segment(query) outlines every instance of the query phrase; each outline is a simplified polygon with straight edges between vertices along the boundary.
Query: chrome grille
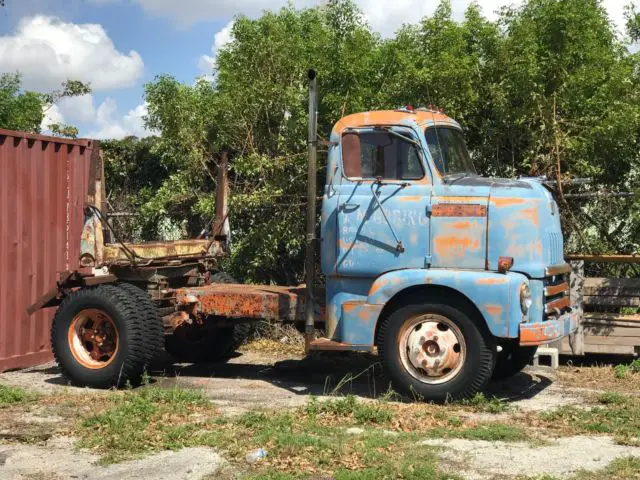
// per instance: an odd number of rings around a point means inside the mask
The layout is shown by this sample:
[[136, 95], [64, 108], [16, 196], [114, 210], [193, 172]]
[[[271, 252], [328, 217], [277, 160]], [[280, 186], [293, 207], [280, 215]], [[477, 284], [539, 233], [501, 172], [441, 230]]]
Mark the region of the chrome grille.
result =
[[563, 240], [562, 234], [558, 232], [549, 232], [547, 233], [549, 249], [548, 256], [548, 265], [555, 265], [564, 263]]
[[565, 275], [558, 275], [545, 278], [543, 283], [544, 285], [544, 319], [552, 317], [556, 317], [564, 313], [570, 309], [570, 290], [569, 274]]

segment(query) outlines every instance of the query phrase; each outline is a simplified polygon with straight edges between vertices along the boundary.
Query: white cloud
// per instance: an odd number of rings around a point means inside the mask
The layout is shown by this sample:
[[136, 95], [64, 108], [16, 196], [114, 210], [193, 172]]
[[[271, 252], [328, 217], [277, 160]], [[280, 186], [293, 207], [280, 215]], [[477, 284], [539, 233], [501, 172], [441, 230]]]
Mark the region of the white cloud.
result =
[[221, 30], [214, 35], [214, 42], [211, 49], [211, 55], [202, 55], [198, 62], [198, 69], [205, 74], [210, 74], [215, 66], [217, 54], [220, 48], [232, 41], [232, 31], [234, 22], [232, 20]]
[[144, 103], [137, 106], [121, 118], [117, 119], [117, 104], [115, 100], [111, 98], [106, 98], [96, 110], [95, 119], [96, 128], [83, 136], [96, 139], [121, 139], [128, 136], [135, 136], [142, 138], [153, 134], [143, 126], [143, 117], [148, 114], [147, 104]]
[[92, 90], [99, 91], [131, 86], [143, 75], [144, 65], [139, 54], [133, 50], [126, 54], [118, 51], [101, 25], [95, 24], [76, 24], [64, 22], [55, 17], [38, 15], [21, 19], [14, 34], [10, 35], [0, 36], [0, 71], [20, 71], [23, 75], [23, 84], [25, 88], [44, 91], [58, 88], [62, 82], [69, 78], [91, 83]]
[[[225, 20], [237, 14], [243, 14], [253, 18], [265, 10], [276, 10], [287, 4], [289, 0], [183, 0], [179, 2], [172, 0], [130, 0], [140, 5], [148, 13], [169, 18], [183, 27], [200, 21], [217, 20]], [[425, 15], [433, 14], [440, 0], [355, 0], [364, 12], [372, 27], [385, 36], [390, 36], [404, 23], [414, 23]], [[621, 29], [624, 25], [623, 14], [624, 0], [603, 0], [611, 18]], [[479, 0], [484, 14], [490, 18], [496, 18], [495, 12], [502, 6], [521, 3], [521, 0]], [[461, 19], [471, 0], [453, 0], [452, 4], [455, 18]], [[323, 4], [327, 0], [296, 0], [292, 3], [299, 8]], [[634, 0], [635, 4], [640, 4], [640, 0]]]
[[52, 105], [51, 107], [44, 111], [44, 117], [41, 123], [41, 129], [43, 133], [50, 133], [49, 126], [53, 124], [65, 124], [65, 118], [57, 105]]
[[92, 95], [88, 94], [82, 96], [66, 98], [59, 101], [57, 105], [62, 114], [67, 118], [70, 123], [85, 123], [95, 120], [96, 112]]

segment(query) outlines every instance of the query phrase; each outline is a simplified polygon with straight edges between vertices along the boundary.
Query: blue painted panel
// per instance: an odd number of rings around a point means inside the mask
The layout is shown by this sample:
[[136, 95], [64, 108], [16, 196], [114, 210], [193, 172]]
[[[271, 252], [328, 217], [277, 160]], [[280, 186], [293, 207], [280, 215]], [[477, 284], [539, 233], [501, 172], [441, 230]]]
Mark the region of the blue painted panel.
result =
[[556, 265], [564, 263], [562, 232], [557, 206], [548, 191], [537, 181], [530, 181], [531, 189], [519, 189], [493, 188], [489, 202], [488, 261], [489, 269], [497, 269], [498, 260], [500, 256], [514, 257], [514, 265], [512, 270], [525, 273], [532, 278], [543, 278], [545, 268], [550, 265]]
[[[429, 252], [429, 211], [431, 188], [431, 180], [428, 167], [423, 164], [425, 176], [422, 180], [404, 181], [393, 180], [386, 181], [381, 185], [369, 180], [348, 179], [343, 174], [336, 188], [339, 193], [339, 203], [337, 213], [337, 255], [335, 271], [338, 275], [374, 278], [383, 272], [404, 268], [425, 268]], [[394, 129], [408, 136], [421, 137], [411, 129], [398, 127]], [[374, 197], [374, 193], [378, 195], [382, 209]], [[403, 245], [399, 248], [398, 241]]]
[[414, 286], [437, 285], [451, 288], [466, 296], [480, 311], [492, 334], [498, 337], [506, 337], [515, 338], [518, 334], [519, 324], [528, 317], [522, 315], [519, 300], [519, 289], [521, 284], [528, 281], [525, 276], [517, 273], [510, 272], [505, 275], [488, 272], [469, 270], [458, 270], [431, 269], [427, 270], [404, 270], [387, 273], [378, 278], [372, 285], [366, 303], [384, 305], [395, 295], [405, 289]]
[[343, 305], [347, 302], [356, 302], [365, 303], [373, 280], [371, 279], [330, 277], [327, 279], [326, 292], [327, 299], [326, 310], [326, 321], [327, 337], [336, 340], [340, 341], [345, 333], [347, 328], [346, 326], [349, 321], [343, 317]]
[[[489, 187], [459, 186], [455, 185], [449, 186], [438, 185], [433, 188], [431, 227], [431, 236], [432, 266], [444, 268], [475, 269], [485, 269], [487, 248], [487, 208]], [[438, 207], [455, 206], [461, 210], [456, 214], [438, 214]], [[469, 210], [476, 210], [474, 214], [469, 214]]]

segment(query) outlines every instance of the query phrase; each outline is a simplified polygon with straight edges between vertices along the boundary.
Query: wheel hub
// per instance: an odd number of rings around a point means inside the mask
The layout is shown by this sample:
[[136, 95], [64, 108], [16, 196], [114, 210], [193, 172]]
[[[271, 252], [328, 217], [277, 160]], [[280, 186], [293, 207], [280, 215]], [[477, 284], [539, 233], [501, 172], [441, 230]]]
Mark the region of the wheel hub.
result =
[[464, 339], [458, 327], [447, 318], [437, 315], [425, 315], [410, 322], [401, 338], [400, 351], [402, 359], [411, 375], [426, 383], [441, 383], [456, 375], [464, 362]]
[[79, 363], [88, 368], [95, 369], [103, 368], [110, 364], [116, 356], [119, 346], [119, 337], [117, 327], [111, 317], [101, 310], [95, 309], [87, 309], [79, 312], [73, 319], [69, 327], [68, 336], [69, 346], [72, 354]]

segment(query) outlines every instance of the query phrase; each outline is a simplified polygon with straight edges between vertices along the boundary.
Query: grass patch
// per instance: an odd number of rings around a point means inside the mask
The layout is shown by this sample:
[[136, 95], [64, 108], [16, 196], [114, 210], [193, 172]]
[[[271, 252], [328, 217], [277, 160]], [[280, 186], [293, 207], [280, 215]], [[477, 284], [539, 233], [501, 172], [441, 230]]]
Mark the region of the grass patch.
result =
[[145, 453], [166, 449], [178, 449], [186, 446], [197, 424], [189, 421], [189, 417], [201, 409], [207, 410], [208, 403], [200, 392], [175, 388], [167, 389], [149, 387], [133, 391], [114, 393], [111, 406], [99, 414], [86, 418], [81, 424], [79, 431], [81, 438], [77, 446], [96, 450], [102, 453], [101, 463], [111, 463], [139, 456]]
[[497, 414], [507, 412], [511, 409], [511, 407], [496, 397], [487, 398], [483, 393], [479, 392], [470, 400], [464, 400], [461, 404], [472, 407], [474, 411]]
[[542, 413], [540, 417], [546, 429], [560, 431], [564, 434], [608, 434], [613, 436], [618, 443], [633, 445], [637, 444], [640, 437], [640, 399], [627, 397], [609, 392], [598, 396], [599, 405], [587, 409], [570, 406], [561, 407], [551, 412]]
[[614, 374], [617, 379], [625, 379], [630, 375], [640, 373], [640, 359], [637, 359], [628, 364], [620, 364], [614, 367]]
[[498, 441], [509, 442], [524, 441], [530, 439], [522, 428], [513, 425], [501, 423], [481, 423], [481, 424], [459, 428], [450, 428], [440, 427], [432, 429], [428, 432], [428, 436], [435, 438], [461, 438], [471, 440]]
[[[210, 446], [219, 449], [228, 460], [245, 471], [249, 478], [262, 479], [306, 478], [314, 474], [328, 475], [336, 479], [429, 479], [440, 480], [457, 478], [438, 471], [437, 450], [417, 443], [426, 436], [433, 423], [464, 432], [459, 434], [468, 438], [510, 439], [515, 435], [504, 426], [474, 425], [470, 428], [462, 417], [455, 425], [449, 425], [447, 419], [434, 419], [434, 412], [445, 408], [420, 404], [412, 415], [411, 406], [381, 402], [364, 402], [350, 396], [320, 401], [312, 397], [307, 405], [291, 411], [251, 411], [235, 416], [223, 416], [198, 392], [176, 389], [166, 390], [156, 387], [147, 387], [136, 390], [112, 393], [102, 406], [103, 410], [80, 421], [74, 433], [79, 437], [78, 447], [91, 449], [100, 456], [102, 464], [122, 461], [161, 450], [198, 446]], [[245, 462], [245, 455], [259, 448], [267, 450], [267, 457], [253, 465]], [[348, 425], [362, 425], [363, 433], [353, 435], [345, 432]]]
[[305, 408], [305, 412], [311, 419], [315, 419], [320, 415], [331, 415], [343, 419], [351, 419], [359, 424], [385, 424], [390, 422], [393, 418], [393, 413], [386, 403], [382, 402], [369, 403], [361, 402], [352, 394], [342, 398], [332, 399], [320, 402], [315, 397], [311, 397]]
[[10, 405], [20, 403], [31, 401], [36, 399], [37, 397], [35, 394], [28, 392], [21, 388], [15, 387], [11, 387], [3, 385], [0, 385], [0, 408]]
[[599, 395], [597, 399], [600, 404], [607, 405], [620, 405], [626, 403], [627, 398], [623, 395], [617, 392], [604, 392]]

